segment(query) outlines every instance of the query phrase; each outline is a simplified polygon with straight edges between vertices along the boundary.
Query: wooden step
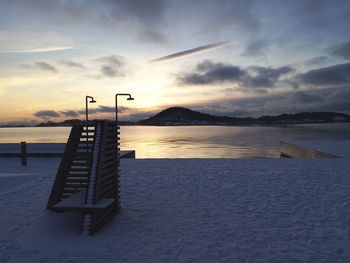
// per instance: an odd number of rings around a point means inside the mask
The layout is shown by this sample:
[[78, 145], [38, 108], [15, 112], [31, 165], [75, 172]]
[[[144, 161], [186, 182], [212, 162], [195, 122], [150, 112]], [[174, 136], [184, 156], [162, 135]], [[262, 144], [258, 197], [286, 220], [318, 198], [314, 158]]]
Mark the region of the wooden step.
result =
[[85, 204], [85, 197], [86, 193], [85, 191], [81, 191], [73, 194], [68, 197], [55, 205], [52, 210], [60, 212], [70, 212], [68, 211], [77, 212], [93, 212], [106, 209], [107, 208], [114, 204], [117, 201], [114, 199], [101, 199], [98, 203], [93, 205], [89, 205]]
[[82, 187], [78, 188], [64, 188], [63, 191], [65, 193], [71, 193], [73, 194], [81, 191], [85, 191], [86, 189], [86, 187]]
[[65, 183], [88, 183], [88, 178], [78, 177], [68, 177], [67, 179], [66, 177]]
[[85, 190], [88, 184], [88, 182], [82, 182], [76, 181], [78, 182], [66, 182], [64, 185], [64, 189], [68, 189], [75, 188], [73, 189], [80, 188], [85, 188]]
[[89, 172], [90, 169], [88, 168], [74, 168], [70, 167], [69, 170], [69, 172]]
[[95, 138], [95, 136], [91, 135], [87, 136], [85, 135], [81, 135], [79, 139], [80, 139], [81, 142], [93, 142]]

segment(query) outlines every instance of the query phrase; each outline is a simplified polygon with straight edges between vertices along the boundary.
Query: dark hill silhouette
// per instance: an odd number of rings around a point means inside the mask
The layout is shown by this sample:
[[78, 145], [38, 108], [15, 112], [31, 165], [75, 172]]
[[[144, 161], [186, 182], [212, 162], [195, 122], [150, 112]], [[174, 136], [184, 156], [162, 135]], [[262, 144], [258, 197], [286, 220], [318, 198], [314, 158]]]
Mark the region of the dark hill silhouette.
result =
[[172, 107], [168, 108], [153, 116], [144, 120], [139, 121], [139, 124], [146, 125], [189, 125], [212, 124], [232, 124], [242, 122], [252, 121], [252, 118], [240, 118], [224, 116], [216, 116], [195, 111], [186, 108], [180, 107]]
[[[172, 107], [164, 110], [153, 116], [138, 122], [123, 121], [118, 124], [123, 125], [154, 125], [158, 126], [187, 125], [256, 125], [287, 124], [310, 123], [321, 123], [344, 122], [350, 122], [350, 115], [342, 113], [328, 112], [306, 112], [290, 114], [283, 114], [275, 116], [264, 116], [257, 118], [246, 117], [246, 118], [223, 116], [216, 116], [196, 111], [182, 107]], [[66, 120], [62, 122], [53, 122], [51, 121], [38, 124], [37, 126], [71, 126], [82, 121], [77, 119], [73, 119], [71, 120]]]
[[224, 116], [216, 116], [195, 111], [181, 107], [171, 107], [149, 118], [139, 121], [138, 124], [145, 125], [226, 125], [249, 124], [282, 124], [305, 123], [314, 123], [337, 122], [346, 122], [350, 121], [350, 115], [342, 113], [326, 112], [307, 112], [291, 114], [283, 114], [275, 116], [263, 116], [259, 118], [244, 118]]
[[328, 112], [300, 112], [302, 113], [288, 114], [283, 114], [275, 116], [263, 116], [257, 119], [261, 122], [264, 123], [289, 123], [312, 122], [346, 122], [350, 121], [350, 115], [342, 113]]

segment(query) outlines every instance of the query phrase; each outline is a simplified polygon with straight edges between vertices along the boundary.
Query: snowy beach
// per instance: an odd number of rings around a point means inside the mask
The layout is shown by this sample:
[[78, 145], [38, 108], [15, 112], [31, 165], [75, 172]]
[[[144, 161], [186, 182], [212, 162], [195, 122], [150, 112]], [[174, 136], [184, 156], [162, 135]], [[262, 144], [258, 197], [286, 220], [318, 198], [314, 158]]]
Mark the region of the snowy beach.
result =
[[350, 263], [350, 0], [308, 0], [290, 1], [226, 0], [186, 1], [172, 0], [89, 0], [0, 0], [0, 93], [2, 102], [0, 108], [0, 263], [301, 263]]
[[[27, 167], [21, 167], [18, 159], [0, 159], [0, 212], [0, 262], [350, 262], [350, 176], [350, 167], [346, 159], [166, 159], [122, 160], [122, 212], [91, 238], [79, 236], [80, 219], [78, 215], [66, 213], [60, 214], [49, 212], [44, 210], [59, 162], [59, 158], [29, 159]], [[13, 184], [13, 179], [22, 182]]]

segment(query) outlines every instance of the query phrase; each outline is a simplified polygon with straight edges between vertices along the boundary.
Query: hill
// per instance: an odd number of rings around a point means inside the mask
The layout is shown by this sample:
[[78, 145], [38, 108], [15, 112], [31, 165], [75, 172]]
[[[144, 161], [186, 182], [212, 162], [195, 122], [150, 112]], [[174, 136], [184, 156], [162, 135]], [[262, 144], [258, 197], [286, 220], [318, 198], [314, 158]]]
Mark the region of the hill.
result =
[[265, 124], [286, 124], [309, 123], [319, 123], [342, 122], [350, 122], [350, 115], [342, 113], [328, 112], [307, 112], [291, 114], [283, 114], [275, 116], [264, 116], [257, 118], [253, 118], [249, 117], [245, 118], [222, 116], [216, 116], [195, 111], [181, 107], [171, 107], [153, 116], [138, 122], [138, 124], [143, 125], [171, 126], [174, 125], [220, 125]]
[[162, 111], [154, 116], [137, 122], [142, 125], [206, 125], [235, 124], [248, 122], [254, 120], [251, 118], [240, 118], [224, 116], [216, 116], [195, 111], [186, 108], [180, 107], [172, 107]]
[[[165, 126], [188, 125], [267, 125], [313, 123], [350, 122], [350, 115], [344, 113], [328, 112], [305, 112], [290, 114], [282, 114], [274, 116], [263, 116], [258, 118], [246, 117], [217, 116], [196, 111], [182, 107], [172, 107], [164, 110], [155, 115], [137, 122], [125, 121], [118, 122], [121, 125], [146, 125]], [[49, 121], [38, 124], [36, 126], [41, 127], [70, 126], [84, 121], [77, 119], [71, 119], [60, 122]], [[17, 127], [19, 126], [3, 125], [2, 127]]]

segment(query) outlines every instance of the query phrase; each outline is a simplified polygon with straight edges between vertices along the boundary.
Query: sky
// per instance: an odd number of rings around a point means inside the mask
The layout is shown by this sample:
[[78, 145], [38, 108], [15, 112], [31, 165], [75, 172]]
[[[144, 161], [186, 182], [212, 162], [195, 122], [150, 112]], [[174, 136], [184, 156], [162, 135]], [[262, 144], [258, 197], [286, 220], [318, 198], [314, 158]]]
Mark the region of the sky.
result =
[[89, 104], [91, 118], [113, 118], [115, 93], [130, 93], [136, 100], [128, 101], [121, 97], [119, 103], [121, 120], [140, 120], [168, 107], [181, 106], [211, 114], [234, 116], [257, 116], [308, 111], [332, 111], [350, 113], [350, 0], [264, 0], [127, 0], [0, 0], [0, 95], [2, 99], [0, 110], [0, 124], [33, 124], [44, 121], [57, 121], [85, 117], [85, 95], [93, 96], [97, 100], [97, 104]]

